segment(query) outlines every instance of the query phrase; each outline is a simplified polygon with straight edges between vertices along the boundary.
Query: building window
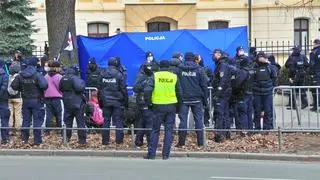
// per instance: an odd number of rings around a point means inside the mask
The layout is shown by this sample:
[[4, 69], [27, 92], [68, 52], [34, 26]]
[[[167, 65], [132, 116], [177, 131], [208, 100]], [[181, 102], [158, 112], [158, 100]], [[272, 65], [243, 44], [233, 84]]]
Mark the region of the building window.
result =
[[157, 32], [166, 31], [170, 31], [170, 23], [166, 22], [149, 22], [151, 23], [147, 23], [147, 31], [150, 32]]
[[109, 24], [107, 23], [89, 23], [88, 26], [88, 36], [91, 37], [108, 37], [109, 35]]
[[294, 19], [294, 40], [296, 45], [298, 45], [302, 46], [306, 45], [307, 42], [308, 44], [309, 38], [309, 20], [304, 18]]
[[208, 29], [215, 29], [228, 28], [229, 26], [229, 22], [227, 21], [210, 21], [208, 24]]

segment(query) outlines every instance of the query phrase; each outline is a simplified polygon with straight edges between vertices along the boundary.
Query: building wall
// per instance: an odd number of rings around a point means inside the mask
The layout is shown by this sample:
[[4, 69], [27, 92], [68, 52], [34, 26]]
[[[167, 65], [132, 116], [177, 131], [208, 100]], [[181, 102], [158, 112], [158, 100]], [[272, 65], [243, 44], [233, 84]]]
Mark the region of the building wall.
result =
[[[146, 22], [163, 18], [167, 18], [171, 24], [172, 29], [208, 29], [208, 21], [221, 20], [228, 21], [230, 27], [244, 26], [248, 24], [248, 5], [246, 0], [151, 0], [78, 0], [76, 3], [76, 26], [78, 35], [87, 35], [87, 24], [91, 22], [109, 22], [109, 34], [113, 35], [118, 27], [123, 31], [131, 32], [132, 31], [146, 31]], [[320, 37], [320, 1], [316, 1], [312, 5], [308, 4], [303, 8], [289, 6], [296, 3], [300, 0], [255, 0], [252, 8], [252, 40], [257, 39], [257, 41], [293, 41], [294, 37], [294, 18], [304, 17], [309, 19], [309, 30], [310, 40]], [[36, 40], [35, 45], [40, 46], [44, 46], [44, 41], [47, 41], [47, 33], [44, 0], [33, 0], [33, 6], [38, 8], [38, 10], [31, 19], [34, 20], [35, 27], [40, 30], [35, 34], [31, 37]]]
[[320, 17], [320, 7], [315, 7], [309, 10], [305, 8], [277, 8], [255, 9], [253, 12], [253, 37], [260, 41], [289, 41], [287, 40], [293, 41], [294, 37], [294, 18], [309, 18], [309, 32], [310, 40], [320, 37], [320, 31], [319, 33], [320, 23], [319, 19]]

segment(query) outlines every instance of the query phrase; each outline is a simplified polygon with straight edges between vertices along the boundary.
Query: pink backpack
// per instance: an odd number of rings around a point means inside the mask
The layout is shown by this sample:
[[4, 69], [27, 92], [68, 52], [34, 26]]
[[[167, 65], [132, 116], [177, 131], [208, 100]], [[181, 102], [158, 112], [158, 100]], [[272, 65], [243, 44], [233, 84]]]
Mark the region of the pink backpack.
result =
[[100, 126], [103, 125], [104, 121], [103, 112], [101, 108], [100, 109], [99, 104], [92, 102], [89, 103], [91, 104], [95, 107], [94, 108], [93, 114], [91, 118], [96, 124]]

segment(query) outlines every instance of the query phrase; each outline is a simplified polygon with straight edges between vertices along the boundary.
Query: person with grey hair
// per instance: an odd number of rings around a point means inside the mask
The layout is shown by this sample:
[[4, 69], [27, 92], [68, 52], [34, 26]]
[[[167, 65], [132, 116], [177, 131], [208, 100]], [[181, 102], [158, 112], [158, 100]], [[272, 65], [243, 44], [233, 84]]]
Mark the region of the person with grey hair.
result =
[[[10, 72], [9, 79], [9, 84], [8, 88], [9, 98], [9, 108], [11, 113], [9, 122], [9, 126], [15, 128], [20, 128], [22, 125], [22, 111], [21, 113], [22, 106], [22, 102], [21, 93], [12, 89], [11, 84], [16, 77], [18, 76], [21, 69], [20, 63], [13, 63], [9, 68], [9, 74]], [[15, 131], [11, 131], [14, 133], [15, 133]]]

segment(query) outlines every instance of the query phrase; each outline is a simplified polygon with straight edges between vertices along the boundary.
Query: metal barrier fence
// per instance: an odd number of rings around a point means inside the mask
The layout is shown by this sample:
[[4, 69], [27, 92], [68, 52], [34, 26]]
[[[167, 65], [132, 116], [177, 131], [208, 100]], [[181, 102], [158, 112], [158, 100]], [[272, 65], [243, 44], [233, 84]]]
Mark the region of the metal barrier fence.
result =
[[[255, 40], [250, 44], [252, 48], [253, 47], [254, 47], [258, 50], [256, 51], [263, 51], [268, 54], [271, 54], [275, 56], [276, 60], [279, 64], [284, 64], [288, 57], [291, 53], [292, 50], [291, 50], [294, 45], [298, 45], [297, 44], [296, 42], [288, 41], [259, 41], [259, 43], [257, 39], [253, 39]], [[301, 47], [302, 51], [302, 53], [308, 56], [313, 47], [313, 40], [309, 41], [306, 39], [304, 39]]]
[[[279, 86], [274, 88], [274, 98], [273, 103], [274, 109], [274, 124], [284, 129], [320, 129], [319, 110], [320, 110], [319, 105], [319, 90], [320, 86]], [[315, 97], [316, 101], [316, 111], [311, 111], [310, 101], [311, 103]], [[287, 102], [289, 105], [291, 106], [287, 106]]]
[[[240, 132], [265, 133], [277, 133], [278, 150], [280, 153], [282, 147], [283, 139], [282, 137], [283, 133], [320, 133], [319, 122], [319, 113], [318, 111], [313, 114], [308, 108], [306, 112], [303, 112], [301, 102], [302, 100], [304, 89], [307, 94], [313, 91], [317, 99], [317, 104], [319, 104], [319, 90], [320, 86], [280, 86], [274, 88], [274, 95], [279, 97], [279, 90], [281, 95], [280, 97], [281, 103], [277, 105], [277, 99], [273, 100], [274, 107], [278, 108], [279, 106], [281, 107], [277, 110], [282, 112], [274, 113], [274, 119], [277, 129], [269, 130], [248, 130], [226, 129], [215, 129], [212, 127], [203, 127], [203, 129], [196, 129], [192, 128], [184, 129], [174, 129], [174, 131], [185, 131], [192, 132], [201, 131], [204, 137], [203, 140], [204, 146], [207, 146], [208, 138], [208, 133], [223, 132]], [[53, 130], [61, 130], [62, 134], [63, 144], [68, 147], [67, 136], [67, 130], [93, 130], [98, 131], [109, 130], [113, 131], [117, 130], [130, 131], [131, 146], [133, 150], [135, 147], [135, 131], [140, 130], [150, 131], [152, 129], [142, 128], [136, 128], [133, 124], [127, 128], [117, 128], [113, 127], [107, 128], [67, 128], [64, 123], [61, 128], [48, 128], [44, 127], [38, 128], [31, 127], [25, 128], [8, 128], [0, 127], [0, 129], [20, 129], [18, 130], [27, 129], [39, 129], [44, 130], [48, 129]], [[291, 108], [290, 113], [286, 112], [284, 100], [286, 98], [290, 98], [292, 102], [296, 101], [297, 109], [294, 110]], [[209, 90], [210, 98], [209, 96], [210, 112], [213, 112], [212, 105], [212, 89], [210, 86]], [[97, 88], [93, 88], [87, 87], [88, 95], [89, 95], [94, 91], [98, 90]], [[285, 93], [286, 91], [290, 93], [289, 97], [286, 97]], [[308, 116], [307, 120], [302, 118], [305, 114]], [[165, 131], [162, 127], [160, 131]], [[132, 86], [127, 89], [132, 89]], [[291, 107], [294, 106], [291, 102]], [[311, 105], [308, 102], [308, 107]], [[316, 117], [315, 120], [311, 118]], [[276, 120], [276, 114], [277, 114], [277, 120]], [[211, 113], [211, 118], [213, 118]], [[286, 119], [288, 117], [291, 119]], [[280, 119], [282, 121], [277, 121]]]
[[[114, 127], [106, 128], [66, 128], [66, 126], [64, 126], [60, 128], [48, 128], [44, 127], [38, 128], [31, 127], [25, 128], [19, 128], [19, 130], [55, 130], [62, 131], [61, 135], [62, 141], [64, 146], [67, 147], [69, 146], [67, 139], [67, 130], [77, 131], [79, 130], [83, 130], [87, 131], [90, 130], [101, 131], [107, 130], [114, 131], [118, 130], [123, 131], [130, 131], [130, 134], [129, 134], [131, 145], [130, 145], [132, 149], [136, 149], [135, 140], [135, 131], [140, 130], [151, 131], [151, 129], [143, 128], [135, 128], [133, 124], [128, 128], [112, 128]], [[279, 126], [278, 129], [270, 130], [246, 130], [246, 132], [254, 134], [259, 133], [265, 134], [266, 133], [271, 133], [276, 134], [277, 137], [278, 151], [281, 152], [283, 143], [283, 134], [288, 133], [320, 133], [320, 129], [281, 129]], [[243, 130], [231, 129], [220, 129], [208, 128], [204, 127], [203, 129], [174, 129], [173, 132], [180, 131], [185, 131], [194, 132], [201, 131], [203, 136], [203, 143], [204, 147], [208, 146], [208, 133], [225, 132], [235, 133], [238, 132], [243, 132]], [[0, 127], [0, 129], [18, 129], [16, 128], [6, 128]], [[164, 128], [161, 128], [159, 131], [164, 132]]]

